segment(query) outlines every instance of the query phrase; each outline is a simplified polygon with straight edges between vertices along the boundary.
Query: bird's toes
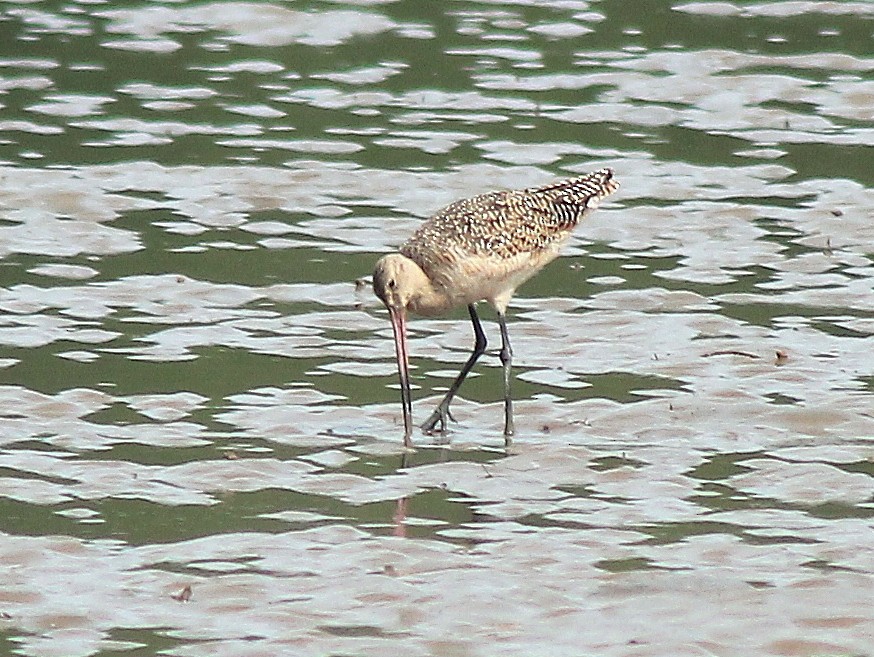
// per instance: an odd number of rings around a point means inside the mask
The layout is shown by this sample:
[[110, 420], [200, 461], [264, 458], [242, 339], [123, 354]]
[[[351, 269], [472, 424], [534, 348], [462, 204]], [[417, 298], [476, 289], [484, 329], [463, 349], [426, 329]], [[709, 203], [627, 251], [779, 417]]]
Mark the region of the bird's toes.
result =
[[426, 435], [441, 435], [447, 432], [444, 425], [440, 425], [439, 428], [435, 425], [432, 426], [422, 427], [423, 431]]
[[429, 435], [436, 433], [435, 428], [440, 420], [440, 417], [431, 417], [427, 421], [420, 426], [423, 432]]
[[453, 420], [451, 421], [456, 422], [455, 418], [450, 413], [448, 408], [438, 408], [426, 422], [421, 425], [422, 430], [429, 435], [446, 433], [447, 427], [447, 418]]

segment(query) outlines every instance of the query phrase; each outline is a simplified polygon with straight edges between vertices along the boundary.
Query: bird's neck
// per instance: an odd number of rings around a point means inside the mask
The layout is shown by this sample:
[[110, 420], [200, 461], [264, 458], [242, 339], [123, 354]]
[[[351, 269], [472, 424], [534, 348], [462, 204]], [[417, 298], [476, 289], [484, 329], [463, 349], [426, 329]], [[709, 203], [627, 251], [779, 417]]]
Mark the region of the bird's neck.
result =
[[445, 313], [455, 305], [453, 301], [441, 287], [435, 285], [425, 272], [414, 261], [410, 260], [408, 271], [409, 280], [407, 282], [411, 291], [406, 306], [409, 311], [418, 315], [431, 316]]

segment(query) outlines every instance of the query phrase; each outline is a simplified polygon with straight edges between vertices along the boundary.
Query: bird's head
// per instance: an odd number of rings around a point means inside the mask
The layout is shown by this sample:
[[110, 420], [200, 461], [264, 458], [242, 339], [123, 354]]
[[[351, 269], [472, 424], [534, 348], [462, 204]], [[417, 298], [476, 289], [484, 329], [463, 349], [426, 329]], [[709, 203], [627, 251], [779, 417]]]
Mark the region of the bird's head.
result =
[[373, 276], [373, 286], [374, 292], [391, 312], [405, 311], [410, 304], [411, 299], [418, 293], [418, 279], [423, 276], [423, 272], [415, 262], [397, 252], [382, 257], [376, 264]]

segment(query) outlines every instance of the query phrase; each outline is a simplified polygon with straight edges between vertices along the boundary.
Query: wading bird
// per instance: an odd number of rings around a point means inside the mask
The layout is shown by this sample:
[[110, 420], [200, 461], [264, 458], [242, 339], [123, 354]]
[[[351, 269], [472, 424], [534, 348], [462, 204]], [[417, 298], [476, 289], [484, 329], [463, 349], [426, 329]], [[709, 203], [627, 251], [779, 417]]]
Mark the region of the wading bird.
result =
[[452, 203], [422, 224], [398, 252], [384, 256], [377, 262], [373, 276], [373, 290], [388, 309], [393, 330], [400, 383], [406, 447], [411, 447], [412, 413], [406, 330], [407, 312], [428, 316], [439, 315], [461, 305], [466, 305], [472, 322], [475, 340], [473, 351], [441, 402], [421, 427], [424, 431], [445, 430], [451, 402], [465, 378], [486, 348], [487, 342], [475, 306], [478, 301], [487, 301], [497, 312], [502, 342], [499, 354], [503, 368], [504, 434], [509, 437], [514, 431], [510, 386], [512, 354], [505, 318], [506, 307], [517, 288], [555, 258], [577, 224], [605, 198], [619, 188], [611, 170], [606, 168], [582, 176], [534, 188], [491, 192]]

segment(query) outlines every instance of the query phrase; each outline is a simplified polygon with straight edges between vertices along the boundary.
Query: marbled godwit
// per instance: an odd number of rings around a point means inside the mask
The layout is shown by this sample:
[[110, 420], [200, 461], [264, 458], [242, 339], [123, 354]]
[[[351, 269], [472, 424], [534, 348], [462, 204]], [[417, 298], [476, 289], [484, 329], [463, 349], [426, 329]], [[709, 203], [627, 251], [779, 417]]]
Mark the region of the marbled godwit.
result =
[[404, 445], [411, 447], [412, 415], [406, 331], [406, 311], [427, 316], [438, 315], [460, 305], [467, 305], [475, 336], [473, 351], [441, 402], [421, 428], [428, 433], [438, 425], [445, 430], [451, 402], [468, 373], [485, 350], [487, 343], [475, 306], [478, 301], [487, 301], [497, 312], [502, 342], [499, 354], [502, 363], [505, 418], [504, 433], [507, 437], [514, 433], [510, 384], [512, 354], [505, 318], [506, 308], [517, 287], [558, 256], [560, 248], [583, 217], [596, 208], [602, 199], [618, 189], [612, 170], [606, 169], [539, 187], [512, 191], [498, 191], [455, 202], [428, 219], [397, 252], [384, 256], [377, 262], [373, 276], [374, 292], [388, 308], [393, 330], [399, 374], [405, 431]]

